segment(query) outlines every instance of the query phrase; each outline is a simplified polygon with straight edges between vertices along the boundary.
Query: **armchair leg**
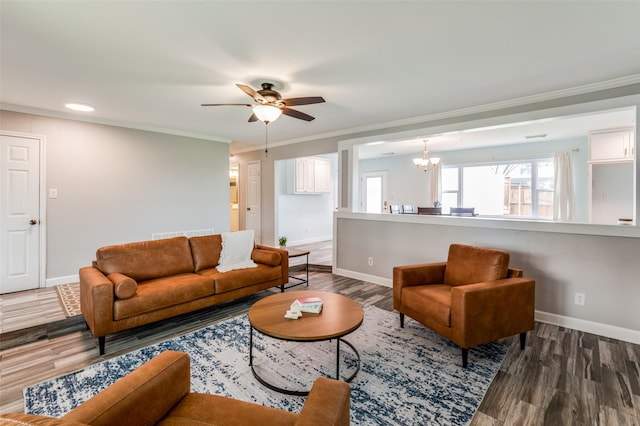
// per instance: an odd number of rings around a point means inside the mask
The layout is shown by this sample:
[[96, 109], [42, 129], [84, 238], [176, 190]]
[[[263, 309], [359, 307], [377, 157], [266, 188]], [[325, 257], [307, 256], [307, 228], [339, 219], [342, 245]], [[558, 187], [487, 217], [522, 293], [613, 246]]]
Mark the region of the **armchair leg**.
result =
[[100, 336], [99, 338], [98, 336], [99, 346], [99, 353], [100, 355], [104, 355], [105, 351], [105, 342], [106, 336]]
[[523, 350], [525, 349], [526, 337], [526, 332], [522, 332], [524, 333], [520, 333], [520, 346], [521, 350]]
[[467, 368], [468, 362], [468, 349], [466, 348], [462, 348], [462, 364], [463, 368]]
[[400, 313], [400, 327], [403, 328], [404, 328], [404, 321], [405, 315], [402, 313]]

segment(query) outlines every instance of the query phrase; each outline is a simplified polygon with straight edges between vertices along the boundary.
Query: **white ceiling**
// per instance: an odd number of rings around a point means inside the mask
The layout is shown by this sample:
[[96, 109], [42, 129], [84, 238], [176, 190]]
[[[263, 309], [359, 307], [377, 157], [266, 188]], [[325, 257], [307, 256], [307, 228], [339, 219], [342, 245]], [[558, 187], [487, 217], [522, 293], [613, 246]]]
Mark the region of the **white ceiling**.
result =
[[[633, 76], [640, 76], [640, 1], [401, 1], [55, 1], [0, 1], [0, 103], [6, 109], [55, 115], [214, 139], [231, 143], [232, 153], [264, 144], [264, 124], [246, 122], [252, 111], [245, 107], [201, 107], [200, 103], [244, 103], [252, 100], [234, 85], [239, 82], [258, 88], [262, 81], [274, 82], [284, 97], [323, 96], [327, 103], [296, 108], [317, 118], [310, 123], [285, 116], [269, 125], [269, 142], [280, 143], [353, 132], [358, 129]], [[70, 113], [63, 108], [66, 102], [85, 102], [97, 108], [94, 113]]]

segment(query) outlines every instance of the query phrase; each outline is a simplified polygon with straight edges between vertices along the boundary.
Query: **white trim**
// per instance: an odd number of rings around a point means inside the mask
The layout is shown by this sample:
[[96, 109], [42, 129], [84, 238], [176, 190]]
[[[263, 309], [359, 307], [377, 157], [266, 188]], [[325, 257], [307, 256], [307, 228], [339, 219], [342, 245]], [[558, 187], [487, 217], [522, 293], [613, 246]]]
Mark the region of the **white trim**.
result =
[[391, 278], [389, 279], [373, 275], [365, 274], [349, 270], [334, 267], [333, 274], [346, 277], [355, 279], [380, 285], [391, 288], [393, 286]]
[[0, 109], [8, 111], [66, 119], [77, 121], [139, 130], [205, 140], [230, 144], [232, 140], [224, 137], [176, 129], [165, 128], [151, 125], [144, 125], [116, 120], [112, 120], [91, 116], [81, 116], [76, 113], [56, 111], [6, 103], [0, 103]]
[[79, 282], [79, 276], [77, 273], [76, 275], [72, 275], [52, 278], [46, 279], [46, 287], [53, 287], [64, 284], [75, 283]]
[[46, 267], [47, 254], [46, 249], [47, 246], [46, 241], [46, 205], [47, 200], [46, 195], [46, 151], [45, 147], [46, 143], [46, 136], [37, 134], [30, 134], [30, 133], [0, 130], [1, 135], [17, 137], [38, 140], [40, 157], [39, 160], [39, 223], [39, 266], [38, 287], [41, 288], [45, 287]]
[[636, 344], [640, 344], [640, 331], [615, 326], [576, 318], [568, 317], [556, 314], [535, 310], [535, 320], [541, 322], [585, 332], [591, 333], [597, 335], [616, 339]]
[[[377, 123], [370, 125], [350, 128], [275, 142], [270, 142], [271, 148], [298, 143], [343, 136], [352, 134], [382, 130], [388, 130], [392, 128], [459, 117], [498, 110], [506, 109], [579, 95], [627, 86], [640, 83], [640, 74], [635, 74], [625, 77], [569, 88], [487, 104], [477, 106], [394, 121]], [[234, 151], [235, 155], [262, 149], [258, 144]], [[379, 135], [375, 136], [379, 139]]]

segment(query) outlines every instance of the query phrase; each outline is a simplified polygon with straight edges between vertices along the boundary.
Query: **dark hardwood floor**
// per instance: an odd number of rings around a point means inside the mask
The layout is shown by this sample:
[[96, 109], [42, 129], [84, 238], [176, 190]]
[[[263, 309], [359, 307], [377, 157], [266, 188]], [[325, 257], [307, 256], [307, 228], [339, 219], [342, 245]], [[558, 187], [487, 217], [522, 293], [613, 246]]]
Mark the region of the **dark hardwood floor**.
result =
[[[509, 348], [507, 356], [470, 425], [640, 425], [640, 346], [599, 336], [537, 322], [535, 330], [528, 333], [526, 349], [521, 352], [517, 337], [501, 340]], [[96, 341], [78, 317], [54, 322], [32, 329], [2, 333], [0, 339], [0, 412], [19, 412], [23, 410], [22, 389], [26, 386], [79, 369], [91, 364], [182, 334], [245, 312], [257, 300], [278, 290], [274, 289], [240, 300], [116, 334], [107, 337], [107, 355], [99, 356]], [[391, 288], [321, 272], [311, 271], [310, 276], [310, 288], [341, 293], [361, 302], [392, 311]], [[27, 336], [36, 332], [36, 338], [29, 343], [16, 342], [15, 333], [22, 333], [23, 342], [28, 341]], [[473, 363], [473, 350], [468, 361]]]

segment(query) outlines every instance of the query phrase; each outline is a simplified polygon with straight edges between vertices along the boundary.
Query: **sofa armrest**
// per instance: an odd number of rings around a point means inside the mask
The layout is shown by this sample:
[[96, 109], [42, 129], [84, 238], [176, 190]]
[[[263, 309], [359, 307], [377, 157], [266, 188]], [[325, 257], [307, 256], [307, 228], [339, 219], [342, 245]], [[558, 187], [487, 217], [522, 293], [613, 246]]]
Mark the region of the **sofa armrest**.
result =
[[280, 253], [282, 261], [280, 266], [281, 268], [281, 277], [282, 283], [280, 284], [285, 284], [289, 282], [289, 258], [287, 250], [263, 245], [256, 245], [255, 248], [263, 250], [274, 251]]
[[346, 382], [322, 377], [319, 377], [314, 383], [295, 425], [300, 426], [306, 426], [315, 425], [319, 426], [350, 425], [350, 387]]
[[401, 299], [401, 292], [403, 287], [419, 285], [438, 284], [443, 283], [446, 264], [446, 262], [441, 262], [437, 263], [419, 264], [397, 266], [393, 268], [393, 293], [394, 309], [400, 308], [396, 305]]
[[190, 392], [190, 359], [188, 354], [174, 351], [165, 351], [124, 377], [62, 417], [63, 420], [90, 424], [95, 426], [118, 424], [126, 420], [127, 424], [145, 425], [158, 423], [180, 400]]
[[463, 347], [469, 347], [495, 340], [499, 338], [525, 332], [534, 328], [535, 293], [535, 281], [529, 278], [521, 277], [457, 286], [452, 289], [451, 325], [454, 341]]
[[113, 320], [114, 290], [114, 284], [99, 269], [92, 267], [82, 267], [79, 271], [81, 311], [87, 324], [95, 337], [100, 337], [110, 333]]

